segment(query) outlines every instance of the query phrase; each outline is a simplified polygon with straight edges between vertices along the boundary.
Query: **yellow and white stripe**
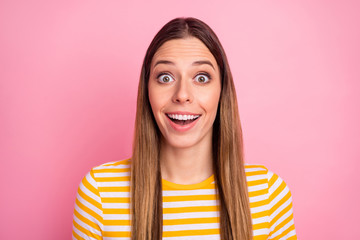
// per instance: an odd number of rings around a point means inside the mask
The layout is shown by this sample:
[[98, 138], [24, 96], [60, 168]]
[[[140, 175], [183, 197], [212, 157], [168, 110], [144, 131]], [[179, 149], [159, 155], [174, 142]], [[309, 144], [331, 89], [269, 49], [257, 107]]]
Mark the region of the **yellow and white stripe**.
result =
[[[73, 239], [129, 240], [131, 230], [129, 205], [130, 201], [129, 186], [130, 176], [130, 159], [104, 164], [94, 168], [85, 176], [80, 184], [75, 205], [73, 224]], [[208, 240], [220, 240], [219, 209], [215, 186], [214, 175], [200, 183], [189, 185], [180, 185], [163, 180], [163, 240], [197, 240], [206, 238]], [[284, 181], [275, 174], [269, 171], [265, 167], [256, 165], [246, 165], [246, 172], [249, 192], [249, 196], [253, 225], [254, 240], [277, 239], [297, 239], [294, 226], [291, 196], [290, 192]]]

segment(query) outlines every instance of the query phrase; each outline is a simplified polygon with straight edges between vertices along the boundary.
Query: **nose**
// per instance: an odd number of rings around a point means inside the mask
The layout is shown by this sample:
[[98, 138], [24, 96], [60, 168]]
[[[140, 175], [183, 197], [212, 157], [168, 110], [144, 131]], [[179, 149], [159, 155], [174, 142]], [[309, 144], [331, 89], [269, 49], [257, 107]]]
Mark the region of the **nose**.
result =
[[173, 102], [178, 103], [191, 103], [193, 100], [193, 96], [191, 86], [191, 81], [186, 81], [185, 79], [181, 79], [181, 80], [177, 82], [177, 84], [173, 97]]

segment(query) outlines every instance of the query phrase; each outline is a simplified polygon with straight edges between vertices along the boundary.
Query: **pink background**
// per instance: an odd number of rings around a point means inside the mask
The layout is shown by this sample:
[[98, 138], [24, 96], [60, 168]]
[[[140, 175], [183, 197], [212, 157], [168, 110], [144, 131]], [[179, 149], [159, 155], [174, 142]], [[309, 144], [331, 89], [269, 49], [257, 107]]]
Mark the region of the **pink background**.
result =
[[192, 16], [202, 19], [214, 29], [223, 44], [228, 56], [236, 84], [244, 136], [247, 162], [263, 164], [284, 178], [292, 191], [296, 229], [300, 239], [356, 239], [360, 234], [359, 215], [360, 119], [360, 48], [359, 3], [355, 1], [208, 1], [92, 1], [22, 1], [0, 2], [0, 179], [1, 183], [0, 212], [0, 239], [69, 239], [71, 234], [73, 206], [78, 185], [84, 175], [93, 167], [102, 163], [130, 157], [134, 122], [135, 104], [140, 67], [147, 47], [156, 32], [170, 19], [180, 16]]

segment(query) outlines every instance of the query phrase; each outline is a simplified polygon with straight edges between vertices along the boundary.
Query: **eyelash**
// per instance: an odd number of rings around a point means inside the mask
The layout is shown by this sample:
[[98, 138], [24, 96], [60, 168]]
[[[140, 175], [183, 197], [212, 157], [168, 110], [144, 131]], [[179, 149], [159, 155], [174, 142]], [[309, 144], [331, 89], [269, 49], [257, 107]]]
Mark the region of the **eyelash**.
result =
[[170, 73], [166, 72], [162, 72], [158, 74], [156, 79], [161, 83], [166, 83], [168, 82], [164, 82], [160, 80], [160, 77], [167, 75], [169, 75], [173, 80], [174, 78]]
[[[206, 82], [204, 82], [204, 84], [210, 82], [212, 78], [210, 74], [206, 72], [200, 72], [194, 77], [196, 78], [202, 75], [207, 77], [208, 79], [208, 81]], [[161, 77], [165, 75], [169, 75], [173, 80], [174, 78], [170, 73], [166, 72], [161, 72], [157, 75], [156, 79], [161, 83], [167, 83], [162, 81], [161, 82], [160, 77]]]
[[211, 75], [206, 72], [202, 72], [198, 73], [195, 77], [195, 78], [200, 76], [203, 75], [207, 77], [208, 79], [208, 81], [206, 82], [204, 82], [204, 84], [210, 82], [212, 78], [211, 79]]

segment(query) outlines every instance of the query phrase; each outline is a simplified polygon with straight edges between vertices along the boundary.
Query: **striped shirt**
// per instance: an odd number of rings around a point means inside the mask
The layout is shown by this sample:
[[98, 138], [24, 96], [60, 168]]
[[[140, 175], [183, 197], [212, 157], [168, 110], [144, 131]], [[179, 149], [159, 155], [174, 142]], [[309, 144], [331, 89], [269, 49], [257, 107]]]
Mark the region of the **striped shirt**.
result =
[[[131, 228], [129, 207], [130, 203], [130, 159], [103, 164], [92, 169], [83, 179], [79, 186], [74, 211], [72, 239], [81, 239], [129, 240]], [[219, 207], [215, 186], [214, 175], [198, 184], [182, 185], [162, 180], [163, 196], [163, 240], [197, 240], [201, 239], [214, 240], [220, 240]], [[255, 165], [245, 165], [249, 194], [250, 206], [253, 225], [253, 240], [278, 239], [297, 239], [294, 225], [291, 193], [283, 180], [263, 166]]]

